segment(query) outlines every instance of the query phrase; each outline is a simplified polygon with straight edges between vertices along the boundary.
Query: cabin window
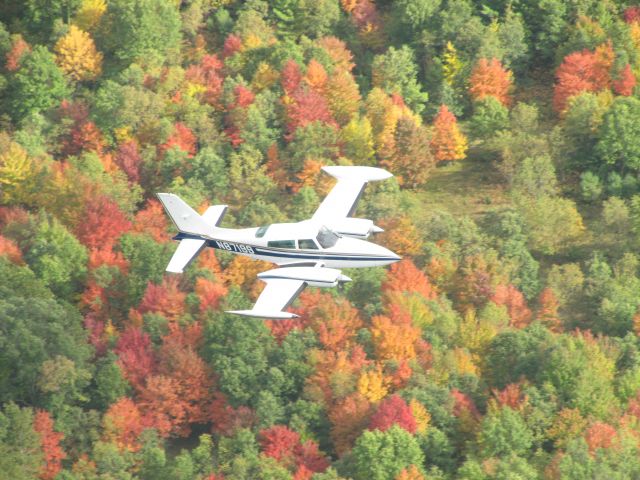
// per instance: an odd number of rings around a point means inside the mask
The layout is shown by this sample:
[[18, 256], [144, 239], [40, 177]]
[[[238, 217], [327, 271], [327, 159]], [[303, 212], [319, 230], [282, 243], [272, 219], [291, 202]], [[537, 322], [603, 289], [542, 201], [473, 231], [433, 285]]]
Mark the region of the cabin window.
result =
[[255, 236], [258, 238], [262, 238], [265, 234], [269, 226], [260, 226], [256, 231]]
[[334, 246], [337, 242], [340, 237], [334, 232], [328, 229], [327, 227], [323, 226], [320, 230], [317, 236], [318, 243], [320, 244], [322, 248], [329, 248]]
[[295, 244], [295, 240], [275, 240], [273, 241], [268, 241], [268, 247], [279, 248], [286, 248], [291, 249], [296, 248]]
[[313, 239], [302, 239], [298, 241], [299, 247], [301, 249], [318, 249], [318, 247], [316, 244]]

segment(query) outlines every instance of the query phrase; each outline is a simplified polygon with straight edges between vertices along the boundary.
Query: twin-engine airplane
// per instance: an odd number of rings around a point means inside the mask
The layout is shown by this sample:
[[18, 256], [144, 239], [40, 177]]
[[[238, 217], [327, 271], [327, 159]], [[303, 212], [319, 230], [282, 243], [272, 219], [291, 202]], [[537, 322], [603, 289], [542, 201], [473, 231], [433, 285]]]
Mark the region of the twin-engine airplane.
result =
[[366, 240], [371, 233], [383, 231], [370, 220], [351, 217], [366, 183], [390, 178], [392, 174], [380, 168], [360, 166], [323, 166], [324, 171], [338, 179], [337, 183], [310, 219], [295, 223], [281, 223], [255, 228], [231, 229], [218, 226], [226, 210], [226, 205], [211, 206], [201, 216], [175, 194], [157, 193], [158, 197], [180, 233], [173, 238], [180, 242], [166, 270], [179, 274], [206, 246], [253, 258], [272, 262], [281, 267], [263, 272], [257, 276], [267, 284], [252, 309], [228, 312], [248, 316], [278, 319], [294, 318], [298, 315], [284, 311], [307, 285], [319, 287], [333, 287], [352, 280], [340, 272], [339, 268], [369, 267], [386, 265], [397, 261], [401, 258], [389, 250]]

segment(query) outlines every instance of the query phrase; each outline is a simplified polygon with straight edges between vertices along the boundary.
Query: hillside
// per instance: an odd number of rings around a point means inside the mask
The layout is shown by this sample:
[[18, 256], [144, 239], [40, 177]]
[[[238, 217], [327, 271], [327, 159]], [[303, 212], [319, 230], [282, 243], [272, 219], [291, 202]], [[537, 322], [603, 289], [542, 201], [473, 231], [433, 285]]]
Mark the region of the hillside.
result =
[[[640, 478], [640, 87], [640, 5], [617, 0], [487, 0], [25, 0], [0, 2], [0, 477], [15, 480], [567, 480]], [[176, 231], [154, 194], [172, 191], [202, 213], [209, 205], [229, 204], [223, 226], [248, 227], [309, 218], [334, 183], [320, 168], [330, 165], [367, 165], [388, 169], [395, 177], [368, 185], [356, 213], [386, 229], [371, 239], [404, 257], [391, 267], [347, 270], [353, 282], [340, 289], [307, 288], [289, 309], [301, 318], [274, 322], [223, 313], [250, 308], [264, 286], [255, 276], [271, 265], [208, 248], [181, 275], [164, 272], [176, 246]]]

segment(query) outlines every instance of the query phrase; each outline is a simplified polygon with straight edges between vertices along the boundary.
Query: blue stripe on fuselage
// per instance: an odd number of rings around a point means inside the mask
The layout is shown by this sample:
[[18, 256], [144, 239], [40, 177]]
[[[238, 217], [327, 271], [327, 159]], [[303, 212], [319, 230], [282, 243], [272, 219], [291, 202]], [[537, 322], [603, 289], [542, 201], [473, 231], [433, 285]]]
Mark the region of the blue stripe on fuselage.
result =
[[[371, 256], [352, 254], [353, 255], [318, 253], [319, 254], [288, 251], [280, 251], [248, 245], [252, 247], [256, 255], [268, 256], [280, 258], [290, 258], [310, 260], [339, 260], [362, 261], [394, 261], [398, 258], [377, 256]], [[181, 232], [172, 238], [175, 240], [192, 239], [203, 240], [201, 236]], [[207, 240], [207, 247], [229, 251], [222, 249], [212, 240]]]

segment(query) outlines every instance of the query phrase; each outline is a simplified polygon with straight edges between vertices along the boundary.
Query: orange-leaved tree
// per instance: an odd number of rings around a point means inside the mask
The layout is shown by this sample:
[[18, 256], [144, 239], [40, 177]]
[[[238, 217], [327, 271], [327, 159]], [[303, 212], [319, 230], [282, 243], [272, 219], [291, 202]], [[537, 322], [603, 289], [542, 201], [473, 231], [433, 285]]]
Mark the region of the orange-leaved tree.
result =
[[345, 453], [350, 450], [356, 440], [368, 425], [371, 412], [371, 403], [363, 396], [358, 391], [342, 399], [330, 408], [328, 414], [331, 425], [331, 437], [333, 441], [336, 452], [341, 456]]
[[543, 289], [538, 298], [539, 307], [536, 315], [536, 319], [542, 322], [551, 330], [555, 332], [558, 332], [562, 331], [562, 324], [558, 314], [559, 302], [553, 290], [549, 286], [548, 288]]
[[174, 321], [184, 314], [186, 293], [180, 290], [178, 283], [179, 279], [175, 276], [165, 277], [160, 285], [149, 282], [139, 306], [138, 311], [142, 314], [149, 312], [158, 313], [164, 316], [169, 320]]
[[426, 299], [435, 299], [437, 296], [437, 290], [431, 283], [425, 274], [415, 266], [415, 265], [410, 259], [406, 258], [396, 263], [392, 264], [382, 285], [382, 289], [386, 297], [392, 302], [396, 295], [406, 293], [416, 293], [422, 296]]
[[34, 417], [33, 428], [39, 435], [44, 459], [44, 464], [41, 469], [39, 477], [42, 480], [53, 480], [62, 469], [61, 462], [67, 455], [59, 444], [64, 437], [63, 433], [55, 432], [53, 420], [47, 411], [40, 410], [36, 412]]
[[495, 58], [489, 60], [485, 58], [481, 58], [477, 63], [471, 74], [469, 91], [473, 99], [477, 101], [492, 95], [505, 106], [510, 105], [511, 101], [510, 93], [513, 87], [512, 78], [512, 72], [504, 68], [499, 60]]
[[301, 306], [296, 312], [301, 315], [304, 322], [314, 330], [325, 349], [337, 352], [348, 349], [354, 342], [357, 333], [362, 324], [358, 310], [345, 299], [336, 299], [330, 294], [317, 291], [304, 292], [300, 297]]
[[156, 199], [149, 199], [144, 208], [138, 211], [134, 218], [132, 230], [135, 232], [150, 235], [157, 243], [167, 243], [171, 237], [167, 233], [168, 223], [167, 218], [161, 205]]
[[531, 321], [532, 313], [528, 307], [525, 299], [522, 293], [517, 288], [512, 285], [498, 285], [491, 299], [495, 304], [506, 306], [510, 319], [510, 325], [518, 328], [522, 328], [528, 325]]
[[466, 157], [467, 145], [467, 140], [460, 130], [455, 115], [443, 104], [440, 108], [434, 120], [433, 128], [434, 132], [430, 143], [431, 149], [436, 161], [446, 161], [461, 160]]
[[214, 310], [218, 308], [221, 301], [228, 291], [227, 287], [222, 283], [218, 281], [214, 281], [203, 277], [196, 278], [195, 292], [199, 299], [199, 307], [201, 312], [204, 312], [210, 309]]
[[165, 152], [170, 149], [175, 147], [188, 154], [188, 157], [193, 157], [196, 152], [196, 147], [197, 139], [191, 129], [181, 122], [177, 122], [174, 126], [173, 131], [166, 141], [166, 142], [160, 145], [160, 151]]
[[388, 316], [374, 316], [371, 321], [372, 325], [371, 330], [373, 344], [375, 349], [376, 357], [380, 360], [394, 360], [399, 362], [405, 360], [413, 360], [416, 356], [416, 343], [421, 339], [421, 332], [419, 328], [413, 326], [409, 315], [397, 308], [392, 308], [392, 313]]
[[307, 84], [313, 90], [320, 94], [324, 94], [328, 78], [327, 72], [320, 62], [315, 59], [311, 59], [307, 66], [307, 70], [304, 79]]
[[318, 45], [325, 50], [332, 61], [333, 62], [334, 70], [339, 71], [347, 71], [351, 72], [355, 66], [353, 62], [353, 54], [348, 49], [345, 42], [333, 36], [321, 37], [317, 42]]
[[212, 373], [196, 351], [201, 341], [201, 329], [198, 323], [183, 328], [171, 323], [169, 333], [165, 336], [159, 354], [158, 374], [148, 378], [146, 384], [140, 393], [140, 408], [152, 421], [162, 435], [174, 434], [181, 436], [189, 436], [191, 424], [205, 423], [210, 415], [211, 392], [213, 384]]
[[139, 436], [145, 428], [151, 427], [145, 420], [138, 407], [133, 400], [127, 397], [122, 397], [112, 404], [109, 407], [103, 418], [103, 431], [104, 439], [117, 445], [120, 450], [137, 451], [140, 447], [138, 440]]
[[426, 480], [426, 478], [420, 471], [416, 465], [412, 465], [406, 468], [405, 468], [396, 476], [394, 480]]

